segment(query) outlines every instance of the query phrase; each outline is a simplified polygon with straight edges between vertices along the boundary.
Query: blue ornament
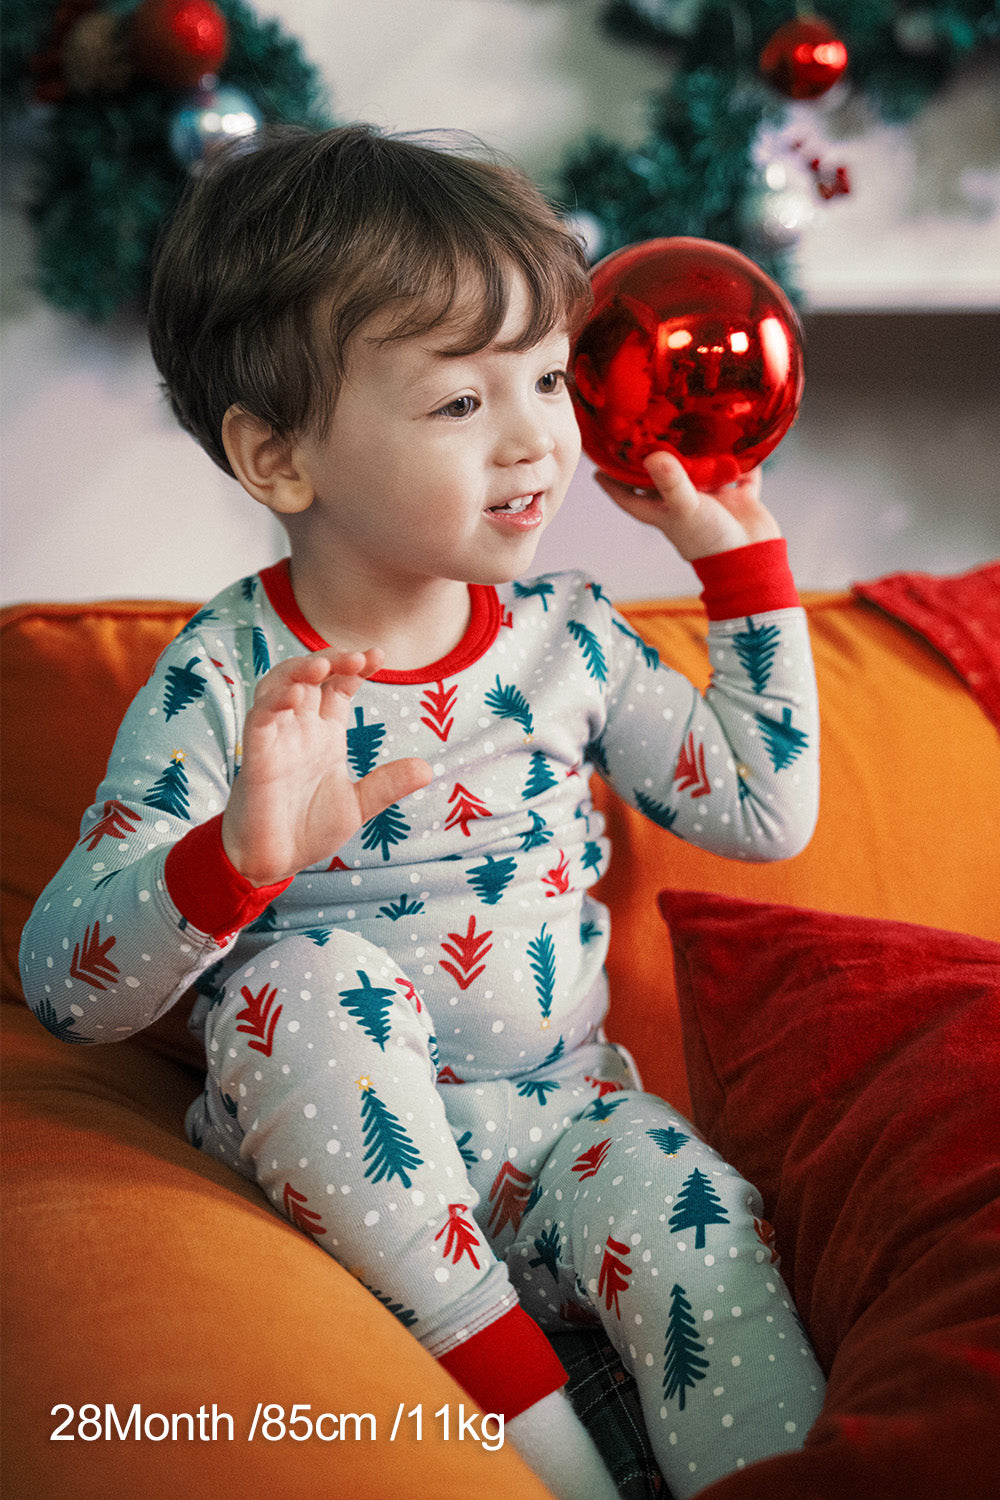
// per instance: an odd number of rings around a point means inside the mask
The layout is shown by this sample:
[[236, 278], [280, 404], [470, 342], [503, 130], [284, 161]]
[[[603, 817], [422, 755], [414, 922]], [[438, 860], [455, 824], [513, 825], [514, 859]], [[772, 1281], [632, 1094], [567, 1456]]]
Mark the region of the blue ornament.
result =
[[254, 135], [261, 126], [262, 116], [251, 98], [244, 91], [228, 86], [215, 87], [203, 85], [192, 92], [170, 121], [169, 145], [177, 160], [190, 171], [197, 171], [212, 150], [234, 139]]

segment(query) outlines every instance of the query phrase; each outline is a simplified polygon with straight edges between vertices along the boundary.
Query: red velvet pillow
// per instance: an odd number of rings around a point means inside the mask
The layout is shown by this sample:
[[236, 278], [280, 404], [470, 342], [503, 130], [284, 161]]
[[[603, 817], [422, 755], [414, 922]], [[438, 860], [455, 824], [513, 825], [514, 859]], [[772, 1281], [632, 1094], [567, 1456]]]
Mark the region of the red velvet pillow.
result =
[[1000, 1494], [1000, 944], [904, 923], [829, 914], [702, 893], [666, 891], [659, 902], [671, 932], [695, 1123], [717, 1149], [761, 1189], [789, 1283], [829, 1380], [827, 1403], [804, 1449], [712, 1486], [705, 1496], [802, 1497], [985, 1500]]

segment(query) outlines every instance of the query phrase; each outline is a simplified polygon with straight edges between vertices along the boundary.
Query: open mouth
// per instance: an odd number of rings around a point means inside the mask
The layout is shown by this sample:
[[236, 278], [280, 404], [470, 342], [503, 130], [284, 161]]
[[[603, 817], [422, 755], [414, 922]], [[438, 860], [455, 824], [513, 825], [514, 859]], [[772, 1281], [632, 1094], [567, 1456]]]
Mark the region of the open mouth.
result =
[[489, 508], [491, 514], [506, 515], [517, 515], [523, 513], [538, 499], [535, 493], [517, 497], [507, 502]]

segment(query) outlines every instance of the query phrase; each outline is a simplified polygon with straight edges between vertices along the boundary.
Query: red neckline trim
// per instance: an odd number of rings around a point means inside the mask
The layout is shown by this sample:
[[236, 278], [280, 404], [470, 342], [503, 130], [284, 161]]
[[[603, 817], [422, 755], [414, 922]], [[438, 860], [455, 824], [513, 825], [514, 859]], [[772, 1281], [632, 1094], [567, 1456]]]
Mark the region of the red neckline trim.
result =
[[[477, 662], [495, 642], [501, 625], [502, 613], [496, 589], [490, 585], [469, 584], [471, 615], [465, 635], [455, 648], [444, 657], [424, 667], [407, 671], [382, 670], [369, 680], [383, 684], [413, 685], [437, 682], [454, 675]], [[260, 571], [259, 575], [269, 601], [281, 619], [303, 645], [312, 651], [327, 649], [329, 645], [312, 627], [302, 612], [294, 595], [290, 575], [290, 560], [286, 558]]]

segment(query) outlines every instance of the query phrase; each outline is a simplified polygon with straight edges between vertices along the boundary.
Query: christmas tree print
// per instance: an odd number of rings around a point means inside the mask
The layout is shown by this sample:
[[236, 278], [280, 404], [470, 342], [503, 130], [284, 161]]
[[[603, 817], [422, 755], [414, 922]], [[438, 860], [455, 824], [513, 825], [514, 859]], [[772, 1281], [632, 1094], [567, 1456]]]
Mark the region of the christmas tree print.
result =
[[410, 828], [399, 808], [399, 804], [393, 803], [362, 826], [362, 847], [368, 851], [380, 848], [383, 860], [389, 860], [389, 849], [405, 840]]
[[204, 607], [195, 613], [182, 628], [178, 634], [178, 638], [194, 632], [202, 626], [217, 619], [216, 611], [208, 607]]
[[539, 578], [527, 583], [522, 583], [515, 580], [513, 584], [513, 591], [516, 598], [525, 599], [532, 597], [540, 598], [544, 612], [548, 613], [548, 597], [554, 593], [554, 586], [547, 578]]
[[660, 665], [660, 657], [657, 649], [643, 640], [640, 636], [617, 618], [612, 623], [617, 630], [631, 640], [641, 651], [646, 665], [654, 671]]
[[264, 911], [258, 919], [247, 927], [247, 931], [258, 933], [277, 930], [279, 920], [276, 908], [272, 902]]
[[594, 940], [599, 934], [601, 929], [597, 923], [590, 919], [586, 919], [581, 923], [580, 930], [580, 942], [585, 946]]
[[602, 848], [596, 841], [588, 840], [585, 845], [581, 863], [584, 869], [598, 871], [601, 865], [603, 856]]
[[603, 1121], [609, 1118], [617, 1107], [625, 1102], [624, 1097], [610, 1098], [600, 1095], [582, 1113], [581, 1118], [586, 1118]]
[[286, 1182], [283, 1194], [283, 1203], [285, 1215], [295, 1227], [313, 1237], [317, 1237], [326, 1233], [319, 1215], [307, 1207], [308, 1199]]
[[516, 1091], [521, 1098], [536, 1098], [541, 1106], [547, 1105], [549, 1094], [560, 1090], [561, 1086], [558, 1082], [549, 1080], [522, 1080], [516, 1086]]
[[399, 897], [392, 902], [379, 908], [378, 916], [390, 919], [395, 922], [406, 916], [418, 914], [424, 910], [424, 902], [418, 898], [409, 897], [406, 893], [402, 893]]
[[[472, 1139], [472, 1130], [466, 1130], [456, 1141], [456, 1145], [465, 1165], [470, 1168], [478, 1165], [478, 1158], [471, 1148], [470, 1143]], [[439, 1074], [438, 1083], [446, 1081]], [[454, 1077], [453, 1082], [462, 1082]]]
[[105, 801], [102, 816], [79, 841], [79, 846], [85, 846], [89, 852], [93, 852], [104, 837], [108, 837], [118, 840], [125, 840], [142, 823], [141, 814], [135, 812], [116, 799]]
[[707, 1176], [696, 1167], [686, 1179], [677, 1200], [677, 1205], [669, 1221], [670, 1230], [675, 1233], [687, 1228], [696, 1228], [695, 1249], [703, 1248], [706, 1242], [705, 1231], [707, 1225], [730, 1223], [729, 1219]]
[[394, 989], [373, 986], [367, 974], [362, 971], [357, 971], [360, 986], [339, 992], [339, 1004], [360, 1023], [362, 1028], [383, 1052], [390, 1033], [388, 1013], [396, 998]]
[[782, 709], [782, 718], [778, 722], [759, 712], [755, 714], [755, 719], [762, 730], [773, 767], [776, 772], [783, 770], [795, 760], [809, 743], [807, 734], [791, 724], [792, 710], [787, 706]]
[[531, 968], [535, 978], [536, 995], [543, 1019], [543, 1027], [548, 1025], [554, 996], [556, 971], [555, 944], [546, 924], [543, 924], [540, 935], [528, 945], [527, 952]]
[[585, 751], [585, 760], [606, 777], [609, 772], [609, 764], [603, 734], [596, 739], [590, 742]]
[[102, 941], [99, 921], [95, 921], [92, 926], [86, 927], [82, 942], [75, 943], [70, 964], [70, 975], [93, 988], [104, 991], [118, 976], [120, 971], [116, 964], [107, 956], [117, 940], [113, 934]]
[[705, 1346], [698, 1340], [695, 1321], [684, 1288], [677, 1283], [672, 1288], [665, 1348], [665, 1363], [663, 1387], [665, 1401], [677, 1396], [679, 1410], [683, 1411], [686, 1403], [686, 1392], [698, 1381], [704, 1378], [710, 1363], [702, 1357]]
[[468, 870], [466, 877], [476, 894], [485, 904], [494, 905], [501, 900], [504, 892], [516, 873], [516, 862], [513, 856], [499, 857], [487, 854], [483, 863]]
[[447, 742], [454, 720], [452, 712], [457, 694], [457, 685], [453, 685], [446, 690], [444, 682], [440, 680], [433, 689], [428, 689], [420, 703], [420, 707], [425, 710], [425, 715], [420, 721], [433, 732], [440, 741]]
[[60, 1020], [50, 1000], [46, 997], [35, 1010], [36, 1017], [49, 1032], [60, 1041], [70, 1043], [85, 1043], [91, 1039], [75, 1032], [77, 1018], [71, 1014]]
[[630, 1278], [633, 1268], [626, 1263], [631, 1248], [608, 1235], [600, 1269], [598, 1284], [598, 1295], [604, 1297], [605, 1306], [608, 1311], [613, 1310], [620, 1321], [621, 1313], [618, 1298], [620, 1292], [628, 1290]]
[[561, 1258], [559, 1230], [557, 1225], [551, 1225], [539, 1236], [534, 1239], [534, 1246], [537, 1252], [537, 1257], [528, 1262], [533, 1269], [543, 1265], [547, 1268], [554, 1280], [558, 1281]]
[[550, 1066], [560, 1059], [563, 1055], [565, 1051], [565, 1043], [564, 1039], [561, 1035], [552, 1050], [539, 1066], [541, 1070]]
[[178, 750], [174, 754], [170, 762], [143, 799], [143, 805], [168, 813], [178, 818], [189, 819], [188, 780], [184, 765], [185, 755], [183, 751]]
[[546, 892], [546, 897], [552, 897], [564, 894], [569, 890], [570, 883], [569, 876], [569, 861], [564, 851], [559, 850], [560, 858], [558, 865], [549, 870], [542, 878], [542, 883], [550, 888]]
[[516, 1231], [526, 1210], [533, 1180], [508, 1160], [503, 1163], [489, 1191], [489, 1200], [493, 1205], [488, 1224], [489, 1233], [496, 1236], [509, 1225]]
[[445, 1242], [442, 1253], [445, 1259], [451, 1258], [453, 1264], [457, 1264], [464, 1254], [468, 1256], [474, 1268], [479, 1269], [480, 1263], [473, 1251], [482, 1244], [473, 1227], [465, 1217], [467, 1210], [466, 1205], [458, 1203], [448, 1205], [448, 1217], [444, 1226], [435, 1237], [435, 1242], [445, 1236]]
[[492, 929], [477, 933], [474, 914], [469, 919], [465, 933], [448, 933], [448, 942], [442, 942], [441, 948], [449, 957], [440, 961], [440, 967], [446, 970], [464, 992], [485, 970], [484, 956], [492, 949]]
[[637, 807], [646, 817], [666, 830], [671, 830], [677, 815], [677, 811], [666, 804], [654, 799], [644, 792], [638, 789], [633, 789], [633, 795]]
[[572, 620], [567, 622], [567, 628], [581, 649], [588, 674], [597, 681], [602, 683], [607, 680], [607, 664], [603, 649], [597, 637], [592, 630], [581, 622]]
[[241, 987], [241, 994], [246, 1003], [245, 1008], [238, 1013], [236, 1030], [253, 1038], [246, 1045], [270, 1058], [272, 1052], [274, 1033], [283, 1008], [282, 1004], [274, 1005], [278, 990], [265, 984], [256, 995], [245, 985]]
[[754, 1217], [754, 1232], [769, 1255], [771, 1264], [778, 1265], [781, 1258], [777, 1248], [776, 1237], [776, 1232], [773, 1226], [766, 1220]]
[[531, 828], [521, 835], [521, 851], [527, 852], [537, 847], [541, 847], [550, 842], [553, 836], [552, 830], [548, 828], [544, 820], [537, 812], [532, 810], [529, 815], [531, 819]]
[[611, 1138], [607, 1138], [583, 1152], [573, 1163], [571, 1169], [578, 1177], [580, 1182], [596, 1175], [605, 1160], [611, 1145]]
[[306, 937], [318, 947], [322, 948], [326, 946], [330, 939], [333, 933], [333, 928], [329, 927], [315, 927], [302, 930], [302, 935]]
[[747, 616], [746, 629], [733, 637], [734, 649], [756, 692], [762, 694], [765, 690], [772, 670], [774, 658], [781, 634], [778, 625], [770, 624], [757, 626], [751, 618]]
[[414, 1310], [406, 1308], [401, 1302], [395, 1301], [388, 1295], [362, 1282], [374, 1298], [378, 1301], [400, 1321], [404, 1327], [411, 1328], [418, 1322], [418, 1315]]
[[355, 723], [346, 732], [348, 761], [356, 777], [362, 778], [372, 770], [376, 762], [379, 750], [386, 733], [386, 724], [379, 722], [366, 724], [364, 720], [364, 708], [359, 706], [354, 709]]
[[531, 753], [531, 762], [525, 788], [522, 794], [522, 800], [529, 800], [556, 786], [557, 782], [556, 776], [544, 754], [538, 750]]
[[374, 1182], [397, 1177], [405, 1189], [411, 1186], [411, 1172], [423, 1162], [411, 1139], [396, 1117], [378, 1096], [370, 1078], [364, 1077], [357, 1081], [361, 1095], [361, 1117], [363, 1126], [365, 1177]]
[[240, 588], [243, 598], [248, 602], [252, 601], [256, 593], [258, 582], [258, 575], [254, 574], [243, 578], [240, 582]]
[[204, 695], [207, 687], [207, 679], [199, 674], [195, 669], [200, 663], [200, 658], [194, 655], [184, 667], [172, 666], [167, 669], [163, 703], [166, 722]]
[[689, 1136], [679, 1131], [672, 1125], [667, 1128], [656, 1128], [648, 1130], [647, 1134], [667, 1156], [674, 1156], [689, 1141]]
[[469, 826], [472, 821], [492, 817], [490, 810], [463, 785], [457, 781], [448, 799], [451, 810], [445, 823], [446, 831], [459, 826], [465, 838], [470, 836]]
[[263, 676], [270, 668], [270, 655], [266, 636], [263, 630], [259, 625], [254, 625], [252, 632], [252, 658], [255, 677]]
[[678, 760], [673, 782], [683, 791], [687, 789], [694, 800], [711, 793], [711, 783], [706, 773], [704, 744], [695, 741], [693, 733], [689, 733]]
[[486, 705], [494, 715], [503, 719], [509, 719], [521, 725], [526, 737], [530, 738], [533, 733], [533, 718], [528, 700], [517, 686], [513, 684], [503, 685], [498, 674], [494, 686], [486, 695]]

